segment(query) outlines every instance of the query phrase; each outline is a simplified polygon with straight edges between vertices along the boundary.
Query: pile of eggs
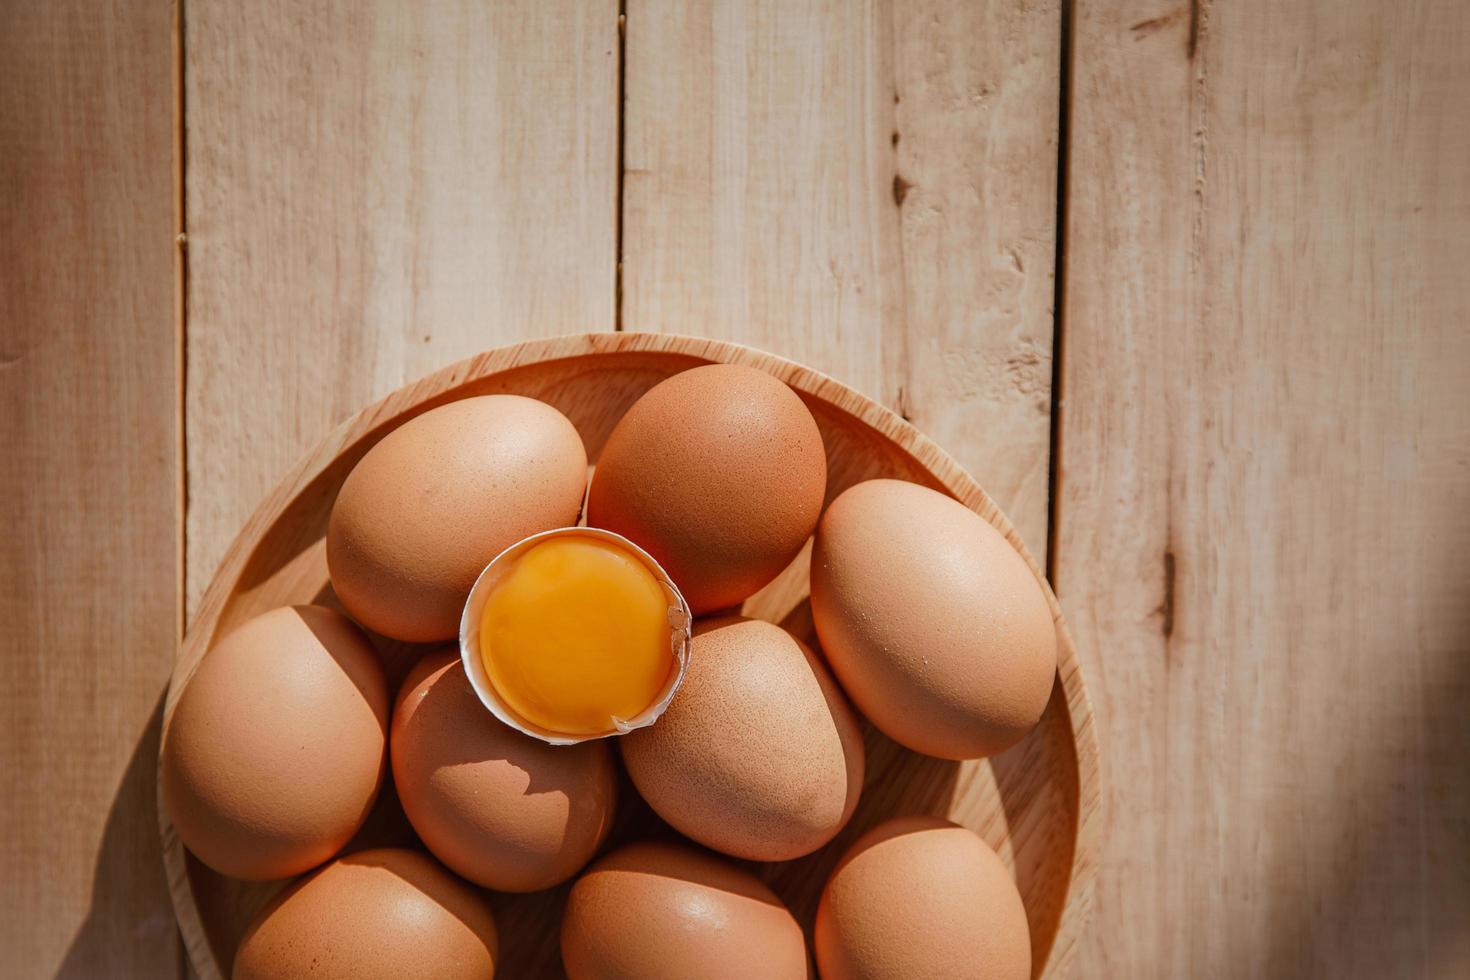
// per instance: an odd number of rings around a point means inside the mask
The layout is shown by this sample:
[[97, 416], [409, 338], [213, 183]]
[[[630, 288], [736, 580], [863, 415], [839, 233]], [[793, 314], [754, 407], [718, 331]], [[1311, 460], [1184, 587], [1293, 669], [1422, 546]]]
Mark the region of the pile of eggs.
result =
[[[1056, 632], [1046, 596], [1027, 563], [989, 523], [945, 494], [885, 478], [854, 484], [826, 505], [827, 461], [817, 422], [794, 391], [761, 370], [710, 364], [681, 372], [650, 389], [615, 426], [592, 473], [577, 428], [549, 404], [513, 395], [474, 396], [433, 408], [394, 429], [367, 452], [345, 480], [330, 516], [326, 546], [331, 585], [346, 614], [319, 605], [275, 608], [243, 623], [214, 644], [182, 691], [166, 731], [160, 769], [163, 800], [183, 843], [209, 868], [242, 880], [300, 879], [280, 892], [247, 929], [232, 964], [234, 977], [492, 977], [500, 950], [486, 890], [530, 893], [570, 881], [560, 928], [561, 961], [569, 978], [794, 977], [846, 978], [1029, 978], [1032, 965], [1026, 910], [1004, 862], [972, 831], [924, 814], [897, 816], [859, 835], [826, 881], [810, 937], [748, 862], [788, 862], [828, 845], [852, 817], [864, 785], [863, 719], [909, 750], [949, 760], [984, 758], [1016, 743], [1039, 722], [1056, 677]], [[589, 685], [584, 668], [531, 662], [520, 702], [482, 667], [477, 594], [506, 554], [578, 523], [617, 543], [647, 582], [652, 622], [670, 662], [638, 661], [639, 682], [623, 691], [616, 669]], [[781, 627], [734, 611], [796, 560], [809, 540], [814, 649]], [[406, 816], [424, 849], [350, 849], [389, 772]], [[618, 803], [621, 764], [638, 795], [685, 840], [640, 840], [603, 853]], [[634, 723], [572, 728], [553, 738], [562, 684], [569, 699], [660, 697]], [[604, 629], [610, 650], [631, 649], [622, 598], [606, 609], [565, 608], [543, 623], [547, 634]], [[428, 647], [395, 693], [367, 632]], [[562, 569], [549, 551], [524, 590], [544, 606]], [[515, 635], [554, 661], [558, 651], [521, 623]]]

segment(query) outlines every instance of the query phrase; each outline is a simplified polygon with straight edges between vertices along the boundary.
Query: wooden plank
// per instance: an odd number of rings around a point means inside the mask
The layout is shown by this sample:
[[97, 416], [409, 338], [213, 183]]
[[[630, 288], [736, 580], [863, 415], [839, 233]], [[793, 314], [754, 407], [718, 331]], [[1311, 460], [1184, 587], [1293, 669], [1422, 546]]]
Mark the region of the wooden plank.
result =
[[1058, 2], [909, 0], [856, 4], [769, 0], [629, 0], [627, 6], [622, 321], [624, 328], [711, 336], [753, 344], [813, 366], [900, 410], [974, 473], [1035, 549], [1046, 548], [1060, 18]]
[[1090, 940], [1077, 959], [1080, 975], [1097, 977], [1464, 976], [1470, 969], [1470, 602], [1470, 331], [1470, 133], [1463, 110], [1470, 93], [1470, 6], [1451, 0], [1385, 5], [1370, 0], [1175, 4], [1079, 2], [1074, 39], [1055, 581], [1079, 642], [1101, 729], [1110, 818]]
[[0, 552], [0, 865], [0, 975], [11, 977], [179, 976], [180, 950], [162, 868], [154, 784], [160, 710], [180, 625], [178, 554], [180, 526], [176, 367], [173, 13], [169, 4], [124, 0], [58, 3], [9, 5], [0, 35], [0, 386], [0, 494], [4, 513]]
[[188, 301], [187, 444], [189, 501], [187, 563], [189, 609], [193, 610], [229, 540], [288, 467], [348, 414], [418, 375], [481, 350], [524, 338], [614, 327], [617, 157], [618, 14], [614, 0], [444, 4], [190, 1], [186, 24]]

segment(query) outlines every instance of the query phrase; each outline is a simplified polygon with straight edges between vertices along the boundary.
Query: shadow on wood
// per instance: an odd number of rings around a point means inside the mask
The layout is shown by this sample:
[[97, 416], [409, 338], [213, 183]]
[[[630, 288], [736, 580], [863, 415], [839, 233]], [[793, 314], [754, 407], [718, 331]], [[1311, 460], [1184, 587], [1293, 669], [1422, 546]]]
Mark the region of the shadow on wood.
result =
[[[1264, 961], [1236, 963], [1242, 972], [1254, 967], [1273, 977], [1321, 975], [1385, 976], [1417, 974], [1430, 977], [1468, 976], [1470, 972], [1470, 723], [1465, 706], [1470, 697], [1470, 608], [1466, 606], [1448, 649], [1459, 653], [1440, 660], [1440, 675], [1421, 676], [1404, 704], [1378, 702], [1373, 713], [1391, 720], [1383, 724], [1360, 710], [1343, 713], [1340, 728], [1312, 735], [1331, 742], [1332, 771], [1361, 774], [1363, 780], [1347, 792], [1323, 773], [1302, 773], [1294, 786], [1305, 814], [1328, 806], [1344, 808], [1352, 817], [1318, 831], [1308, 848], [1281, 850], [1269, 857], [1269, 878], [1282, 886], [1268, 901], [1288, 913], [1269, 917], [1263, 949], [1251, 951]], [[1470, 565], [1458, 553], [1445, 558], [1447, 581], [1470, 582]], [[1383, 932], [1373, 951], [1354, 950], [1353, 936]], [[1395, 664], [1395, 652], [1384, 650], [1376, 662]], [[1412, 725], [1392, 724], [1391, 719], [1413, 719]], [[1232, 833], [1252, 833], [1251, 828], [1235, 827]]]
[[[156, 956], [145, 956], [143, 951], [173, 945], [179, 955], [178, 974], [183, 975], [183, 964], [162, 863], [161, 844], [157, 830], [156, 773], [164, 695], [162, 691], [136, 743], [123, 776], [111, 802], [91, 878], [91, 901], [88, 914], [73, 938], [55, 976], [61, 980], [89, 980], [100, 976], [142, 976], [140, 964], [157, 962]], [[140, 895], [139, 882], [155, 883]]]

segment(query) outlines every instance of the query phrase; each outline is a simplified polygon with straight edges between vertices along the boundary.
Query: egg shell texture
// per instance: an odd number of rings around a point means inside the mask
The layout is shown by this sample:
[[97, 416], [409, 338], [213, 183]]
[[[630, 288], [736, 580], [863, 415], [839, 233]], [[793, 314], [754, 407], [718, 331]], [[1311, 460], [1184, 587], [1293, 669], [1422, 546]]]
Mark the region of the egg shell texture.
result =
[[637, 401], [614, 429], [598, 461], [588, 498], [588, 524], [621, 533], [643, 547], [670, 573], [696, 615], [737, 605], [772, 579], [794, 559], [814, 529], [825, 496], [826, 460], [820, 432], [809, 410], [789, 387], [761, 370], [722, 363], [694, 368], [662, 381]]
[[852, 815], [862, 788], [865, 752], [858, 722], [829, 673], [809, 649], [784, 629], [764, 621], [733, 617], [696, 623], [687, 676], [665, 714], [653, 726], [624, 735], [619, 741], [626, 767], [638, 790], [657, 813], [686, 836], [725, 853], [754, 860], [786, 860], [807, 854], [830, 841]]
[[886, 735], [916, 751], [948, 759], [979, 758], [1001, 751], [1023, 738], [1041, 718], [1054, 682], [1057, 657], [1055, 624], [1042, 587], [1026, 562], [998, 530], [973, 511], [937, 491], [897, 480], [872, 480], [850, 487], [830, 504], [819, 525], [812, 556], [811, 597], [813, 618], [826, 659], [856, 706]]
[[599, 860], [572, 886], [562, 923], [561, 940], [563, 962], [570, 980], [746, 980], [754, 975], [771, 980], [806, 980], [808, 960], [802, 931], [789, 911], [762, 881], [712, 855], [679, 845], [649, 842], [632, 844]]
[[421, 852], [383, 849], [356, 853], [334, 862], [277, 897], [249, 927], [236, 953], [232, 974], [234, 980], [400, 980], [407, 977], [433, 977], [437, 980], [489, 980], [494, 974], [499, 943], [492, 911], [482, 896]]
[[182, 841], [205, 865], [234, 878], [265, 880], [292, 876], [328, 860], [347, 843], [368, 814], [381, 784], [390, 698], [383, 671], [365, 635], [340, 613], [320, 607], [300, 606], [268, 610], [226, 635], [206, 654], [184, 688], [168, 725], [160, 767], [162, 797]]
[[825, 980], [1025, 980], [1031, 976], [1031, 952], [1028, 925], [1022, 900], [1003, 862], [978, 836], [945, 820], [921, 816], [890, 819], [859, 838], [842, 858], [823, 891], [815, 924], [814, 943], [819, 972]]
[[612, 751], [607, 741], [591, 741], [569, 746], [553, 746], [517, 732], [493, 717], [475, 695], [456, 652], [429, 655], [413, 669], [400, 690], [392, 721], [391, 756], [395, 785], [406, 814], [426, 846], [452, 870], [481, 885], [503, 891], [524, 892], [547, 888], [571, 877], [588, 862], [610, 829], [616, 798], [616, 775]]
[[334, 590], [348, 612], [366, 627], [396, 639], [413, 642], [448, 640], [457, 635], [462, 606], [476, 577], [499, 552], [529, 534], [577, 523], [586, 484], [587, 458], [581, 439], [572, 423], [550, 405], [522, 396], [494, 395], [462, 399], [431, 410], [394, 429], [364, 455], [344, 482], [330, 516], [327, 537], [327, 560]]

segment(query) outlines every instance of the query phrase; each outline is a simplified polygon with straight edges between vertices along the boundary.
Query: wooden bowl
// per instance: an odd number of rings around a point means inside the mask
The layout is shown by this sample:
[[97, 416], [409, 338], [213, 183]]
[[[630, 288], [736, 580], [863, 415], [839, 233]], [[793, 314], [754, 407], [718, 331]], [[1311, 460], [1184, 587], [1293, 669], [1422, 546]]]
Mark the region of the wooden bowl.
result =
[[[663, 378], [703, 362], [736, 362], [768, 371], [800, 393], [824, 434], [829, 467], [828, 500], [856, 481], [893, 476], [940, 489], [966, 504], [1002, 531], [1046, 583], [1016, 533], [979, 485], [936, 445], [890, 411], [823, 375], [777, 357], [733, 344], [667, 335], [602, 333], [527, 343], [480, 354], [406, 386], [340, 425], [272, 491], [231, 545], [179, 650], [164, 710], [165, 733], [184, 683], [220, 635], [261, 611], [287, 603], [335, 603], [324, 562], [324, 536], [329, 510], [348, 471], [379, 438], [414, 415], [451, 400], [492, 392], [532, 396], [556, 406], [576, 425], [594, 462], [614, 424], [640, 395]], [[1076, 654], [1051, 591], [1046, 589], [1058, 632], [1059, 672], [1049, 705], [1037, 729], [1021, 745], [990, 759], [956, 764], [905, 751], [869, 727], [866, 731], [867, 773], [861, 802], [847, 828], [827, 847], [798, 861], [756, 867], [809, 931], [822, 885], [840, 854], [857, 835], [888, 816], [914, 812], [947, 816], [981, 834], [1012, 867], [1027, 909], [1037, 976], [1058, 976], [1072, 956], [1088, 910], [1098, 831], [1098, 750]], [[252, 917], [282, 885], [235, 882], [211, 871], [187, 854], [160, 800], [159, 814], [167, 877], [184, 941], [196, 971], [206, 980], [227, 975], [237, 942]], [[492, 895], [502, 938], [502, 976], [517, 977], [561, 976], [557, 934], [565, 886], [530, 896]], [[746, 603], [745, 612], [780, 623], [814, 641], [807, 593], [808, 547], [785, 573]], [[359, 846], [418, 845], [390, 786], [349, 850]], [[673, 836], [627, 785], [609, 846], [638, 837]], [[423, 649], [375, 637], [395, 684]]]

